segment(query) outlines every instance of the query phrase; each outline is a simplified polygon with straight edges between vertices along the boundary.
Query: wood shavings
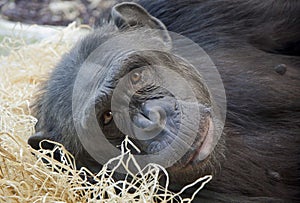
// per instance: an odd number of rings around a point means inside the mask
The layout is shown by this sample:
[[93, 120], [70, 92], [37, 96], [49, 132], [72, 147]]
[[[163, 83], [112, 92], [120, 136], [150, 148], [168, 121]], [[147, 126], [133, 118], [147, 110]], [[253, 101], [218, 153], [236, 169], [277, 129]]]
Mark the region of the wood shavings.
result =
[[[0, 79], [0, 202], [124, 202], [191, 202], [195, 194], [190, 198], [183, 199], [179, 196], [188, 188], [196, 184], [202, 183], [196, 193], [210, 180], [212, 176], [207, 176], [199, 179], [194, 183], [185, 187], [177, 194], [168, 190], [168, 175], [166, 169], [156, 164], [151, 164], [141, 169], [125, 145], [132, 144], [128, 139], [123, 142], [121, 155], [109, 161], [98, 174], [93, 174], [85, 168], [76, 171], [76, 166], [73, 156], [57, 143], [56, 148], [51, 151], [44, 149], [37, 151], [29, 147], [26, 142], [29, 136], [34, 133], [34, 126], [38, 120], [31, 115], [30, 104], [34, 97], [40, 83], [46, 80], [49, 74], [62, 55], [70, 49], [74, 42], [74, 33], [80, 32], [74, 23], [70, 26], [51, 38], [30, 44], [15, 42], [20, 39], [7, 38], [3, 40], [0, 46], [9, 49], [9, 54], [1, 57], [0, 68], [1, 72]], [[113, 180], [114, 170], [110, 170], [109, 165], [113, 163], [117, 166], [125, 168], [128, 174], [123, 180]], [[160, 185], [158, 180], [162, 173], [166, 174], [167, 180], [165, 185]], [[129, 163], [134, 165], [140, 172], [134, 175], [128, 168]], [[59, 151], [62, 156], [61, 162], [54, 159], [54, 151]], [[73, 40], [68, 40], [71, 35]]]

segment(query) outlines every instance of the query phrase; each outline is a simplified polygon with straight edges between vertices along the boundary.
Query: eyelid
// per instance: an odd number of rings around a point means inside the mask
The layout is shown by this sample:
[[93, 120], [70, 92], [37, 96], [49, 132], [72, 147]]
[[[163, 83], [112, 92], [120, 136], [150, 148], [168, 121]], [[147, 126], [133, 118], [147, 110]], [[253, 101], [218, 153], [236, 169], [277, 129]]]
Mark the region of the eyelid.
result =
[[130, 73], [136, 70], [137, 69], [143, 68], [141, 67], [143, 66], [134, 65], [132, 66], [130, 66], [128, 70], [128, 73]]

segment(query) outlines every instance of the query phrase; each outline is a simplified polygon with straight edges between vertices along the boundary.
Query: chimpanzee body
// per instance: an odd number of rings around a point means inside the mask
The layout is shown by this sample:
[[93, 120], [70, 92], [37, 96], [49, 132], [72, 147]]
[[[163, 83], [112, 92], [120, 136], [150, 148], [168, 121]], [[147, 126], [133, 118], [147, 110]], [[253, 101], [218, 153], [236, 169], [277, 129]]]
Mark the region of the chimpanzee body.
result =
[[[300, 2], [294, 1], [266, 1], [218, 0], [214, 1], [202, 0], [178, 0], [170, 1], [166, 0], [150, 1], [145, 0], [138, 2], [153, 16], [162, 21], [169, 31], [175, 32], [189, 38], [201, 46], [208, 54], [218, 69], [224, 84], [227, 100], [227, 112], [223, 138], [225, 149], [224, 155], [225, 159], [220, 159], [220, 165], [216, 166], [216, 173], [213, 179], [199, 195], [198, 200], [216, 202], [293, 202], [300, 201], [300, 100]], [[63, 139], [57, 139], [55, 133], [48, 137], [66, 144], [69, 138]], [[83, 60], [91, 53], [87, 51], [83, 53], [78, 52], [79, 58]], [[60, 66], [74, 66], [67, 57]], [[42, 102], [37, 102], [37, 109], [44, 109]], [[44, 119], [39, 110], [37, 114], [37, 118]], [[66, 75], [67, 71], [61, 71], [60, 74]], [[47, 113], [53, 110], [48, 108]], [[60, 75], [58, 70], [55, 75]], [[89, 43], [88, 39], [83, 43]], [[88, 46], [92, 51], [91, 45]]]
[[[296, 1], [279, 2], [275, 1], [228, 1], [224, 0], [212, 1], [162, 1], [142, 1], [141, 5], [145, 7], [149, 13], [162, 21], [170, 31], [176, 32], [188, 37], [205, 49], [217, 66], [223, 80], [227, 97], [226, 140], [226, 160], [221, 168], [221, 172], [219, 178], [213, 181], [210, 187], [216, 191], [228, 194], [228, 199], [223, 201], [230, 202], [230, 194], [241, 195], [240, 202], [246, 201], [248, 197], [271, 197], [278, 201], [299, 200], [300, 168], [299, 162], [300, 118], [300, 43], [300, 3]], [[281, 64], [286, 65], [286, 72], [283, 76], [276, 72], [276, 67]], [[263, 202], [269, 199], [257, 199], [253, 198], [254, 201]]]

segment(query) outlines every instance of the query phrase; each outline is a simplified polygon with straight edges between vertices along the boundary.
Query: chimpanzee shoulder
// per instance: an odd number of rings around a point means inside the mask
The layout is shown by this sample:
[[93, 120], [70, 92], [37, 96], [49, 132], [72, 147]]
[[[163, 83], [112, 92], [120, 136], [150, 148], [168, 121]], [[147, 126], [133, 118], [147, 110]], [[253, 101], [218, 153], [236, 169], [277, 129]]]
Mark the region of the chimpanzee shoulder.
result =
[[180, 0], [170, 1], [166, 0], [152, 1], [142, 0], [138, 2], [147, 9], [149, 13], [158, 18], [168, 27], [168, 30], [173, 31], [188, 37], [198, 43], [203, 48], [208, 50], [219, 45], [230, 47], [238, 46], [246, 40], [258, 48], [271, 53], [279, 53], [291, 55], [299, 55], [300, 21], [300, 16], [299, 12], [300, 2], [296, 1], [281, 2], [277, 1], [266, 1], [252, 0], [241, 1], [219, 0], [214, 1], [204, 0], [205, 1], [197, 0]]

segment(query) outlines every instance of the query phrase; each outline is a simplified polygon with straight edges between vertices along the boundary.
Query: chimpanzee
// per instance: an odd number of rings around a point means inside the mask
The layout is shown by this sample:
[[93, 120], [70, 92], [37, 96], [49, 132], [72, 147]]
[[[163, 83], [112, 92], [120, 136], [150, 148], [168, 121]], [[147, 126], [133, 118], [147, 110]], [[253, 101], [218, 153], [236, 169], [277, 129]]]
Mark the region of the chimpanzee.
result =
[[[85, 129], [93, 128], [88, 114], [95, 114], [98, 125], [108, 141], [118, 148], [126, 134], [134, 134], [132, 140], [141, 150], [141, 154], [156, 154], [180, 137], [183, 146], [187, 137], [196, 135], [194, 141], [190, 143], [190, 149], [175, 163], [166, 169], [170, 172], [172, 186], [189, 183], [206, 174], [214, 174], [214, 178], [196, 198], [205, 202], [292, 202], [300, 201], [300, 156], [300, 56], [300, 1], [252, 0], [164, 0], [150, 1], [142, 0], [137, 3], [121, 3], [112, 8], [110, 21], [103, 24], [82, 40], [70, 52], [65, 55], [43, 87], [35, 103], [33, 111], [38, 120], [35, 135], [31, 136], [28, 143], [37, 150], [42, 139], [49, 139], [62, 143], [74, 156], [79, 166], [86, 166], [94, 172], [101, 169], [101, 165], [94, 158], [83, 146], [76, 127], [78, 123]], [[224, 129], [215, 147], [210, 134], [216, 133], [217, 119], [213, 120], [214, 107], [214, 97], [205, 81], [188, 61], [171, 53], [174, 37], [168, 31], [177, 33], [190, 39], [204, 49], [219, 71], [225, 89], [227, 101], [227, 110]], [[166, 70], [174, 79], [174, 89], [179, 88], [182, 97], [179, 102], [173, 93], [159, 84], [164, 84]], [[197, 102], [189, 101], [186, 88], [181, 89], [176, 83], [180, 84], [179, 74], [194, 93]], [[133, 42], [142, 43], [146, 39], [146, 50], [124, 49], [124, 44], [130, 47]], [[98, 58], [94, 51], [103, 46], [104, 53]], [[195, 112], [185, 109], [185, 101], [191, 103]], [[198, 131], [193, 133], [193, 117], [200, 121], [194, 124]], [[141, 36], [133, 34], [137, 29], [142, 31]], [[85, 81], [95, 81], [92, 85], [84, 85]], [[155, 51], [151, 49], [151, 43], [159, 48]], [[127, 117], [122, 115], [123, 109], [129, 113]], [[122, 45], [110, 45], [114, 40]], [[167, 163], [169, 157], [161, 156]], [[132, 123], [138, 126], [138, 129], [131, 127]], [[78, 75], [82, 75], [80, 81], [78, 86]], [[90, 65], [91, 61], [96, 62], [96, 66]], [[113, 97], [117, 104], [113, 108]], [[202, 159], [198, 158], [203, 154], [207, 155]], [[152, 137], [145, 140], [145, 136]]]

